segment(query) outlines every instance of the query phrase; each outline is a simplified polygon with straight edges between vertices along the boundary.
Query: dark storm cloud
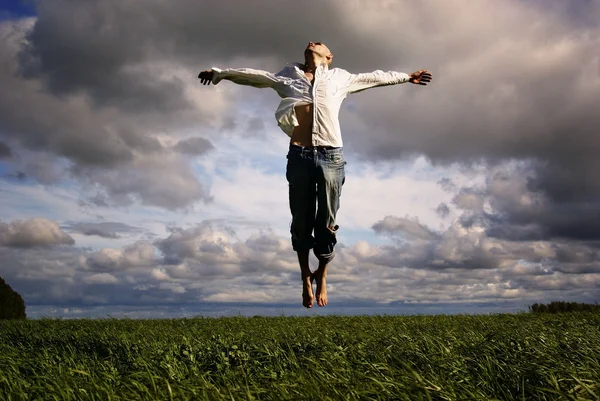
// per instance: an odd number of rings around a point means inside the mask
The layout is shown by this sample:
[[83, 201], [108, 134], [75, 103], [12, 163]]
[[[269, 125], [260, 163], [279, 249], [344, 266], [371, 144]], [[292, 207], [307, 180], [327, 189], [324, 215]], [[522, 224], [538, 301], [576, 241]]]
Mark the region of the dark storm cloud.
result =
[[133, 153], [120, 138], [116, 131], [109, 130], [103, 116], [90, 111], [80, 105], [69, 104], [38, 93], [38, 87], [33, 83], [24, 81], [15, 76], [15, 50], [25, 28], [21, 25], [3, 25], [0, 30], [0, 36], [3, 44], [0, 48], [0, 57], [7, 62], [0, 64], [0, 79], [3, 89], [0, 95], [0, 134], [12, 137], [14, 142], [26, 148], [36, 150], [47, 150], [69, 158], [77, 162], [95, 165], [105, 165], [130, 160]]
[[12, 152], [9, 146], [5, 143], [1, 141], [0, 142], [0, 159], [6, 158], [10, 158], [12, 156]]
[[213, 144], [208, 140], [204, 138], [200, 137], [192, 137], [179, 141], [174, 147], [175, 150], [179, 152], [184, 154], [195, 155], [200, 155], [214, 149]]
[[[170, 148], [164, 147], [157, 138], [164, 132], [188, 128], [204, 119], [202, 110], [179, 107], [171, 109], [162, 105], [136, 112], [122, 107], [91, 107], [89, 100], [95, 95], [84, 90], [75, 91], [69, 95], [42, 91], [39, 80], [32, 76], [26, 79], [18, 75], [17, 54], [21, 50], [21, 59], [29, 42], [24, 41], [28, 27], [33, 23], [33, 31], [38, 23], [45, 24], [41, 16], [35, 22], [25, 21], [4, 22], [0, 27], [0, 37], [3, 44], [0, 48], [0, 57], [7, 62], [0, 64], [0, 79], [3, 89], [0, 93], [0, 138], [8, 137], [13, 155], [11, 162], [13, 168], [44, 184], [55, 184], [62, 178], [75, 178], [92, 190], [90, 197], [103, 197], [106, 205], [125, 204], [140, 200], [142, 203], [172, 209], [186, 208], [195, 202], [210, 199], [208, 192], [195, 176], [188, 161], [178, 159]], [[65, 42], [51, 45], [48, 51], [52, 53], [53, 46], [69, 45]], [[59, 2], [54, 4], [58, 8], [70, 4]], [[65, 61], [64, 68], [71, 64]]]
[[[562, 240], [591, 241], [600, 239], [600, 202], [596, 201], [594, 196], [576, 199], [574, 194], [572, 199], [558, 200], [541, 191], [534, 185], [540, 172], [535, 163], [522, 162], [508, 167], [499, 167], [491, 168], [486, 172], [487, 177], [483, 185], [476, 188], [471, 187], [459, 189], [453, 199], [453, 204], [465, 212], [458, 218], [462, 226], [468, 228], [478, 224], [484, 226], [488, 236], [511, 241]], [[484, 205], [488, 205], [490, 210], [484, 210]]]
[[[453, 163], [485, 163], [492, 166], [511, 160], [528, 160], [527, 168], [519, 172], [530, 178], [519, 194], [512, 192], [513, 199], [536, 196], [543, 198], [543, 204], [524, 209], [506, 202], [501, 208], [505, 213], [493, 217], [493, 231], [521, 237], [591, 239], [598, 238], [600, 202], [600, 138], [598, 132], [600, 125], [600, 68], [596, 49], [600, 48], [600, 29], [597, 24], [579, 23], [600, 19], [599, 1], [569, 3], [569, 8], [562, 2], [509, 2], [494, 4], [470, 2], [468, 16], [457, 11], [462, 9], [458, 2], [422, 3], [410, 9], [399, 3], [389, 6], [398, 8], [398, 13], [382, 14], [372, 21], [357, 19], [355, 29], [378, 26], [373, 32], [374, 38], [382, 38], [383, 32], [396, 30], [396, 37], [411, 38], [422, 32], [423, 42], [405, 40], [392, 43], [381, 41], [380, 51], [396, 54], [402, 48], [408, 57], [397, 57], [393, 62], [394, 69], [427, 68], [433, 71], [434, 80], [427, 88], [420, 88], [410, 85], [377, 89], [349, 97], [342, 111], [342, 126], [347, 150], [358, 149], [362, 157], [369, 160], [393, 159], [414, 154], [424, 154], [437, 166]], [[466, 208], [482, 207], [481, 199], [463, 192], [454, 201]], [[405, 14], [420, 13], [415, 21], [400, 17], [400, 7]], [[368, 58], [385, 65], [388, 56]], [[391, 24], [399, 19], [407, 23], [401, 26]], [[443, 39], [441, 32], [453, 32]], [[451, 187], [450, 179], [442, 185]]]
[[[429, 87], [421, 88], [410, 85], [373, 90], [347, 99], [356, 105], [356, 116], [347, 111], [346, 116], [351, 122], [346, 125], [349, 142], [366, 148], [371, 158], [395, 158], [403, 154], [416, 153], [425, 154], [436, 162], [489, 160], [494, 161], [511, 158], [537, 158], [560, 164], [572, 165], [576, 160], [587, 160], [578, 173], [593, 169], [599, 142], [596, 132], [600, 122], [595, 105], [600, 103], [600, 73], [595, 50], [600, 44], [597, 33], [561, 20], [560, 16], [526, 3], [509, 1], [492, 6], [486, 3], [470, 3], [468, 17], [458, 12], [457, 2], [425, 3], [404, 12], [425, 11], [419, 18], [423, 26], [423, 50], [404, 41], [387, 49], [393, 51], [400, 45], [412, 53], [409, 59], [397, 59], [398, 66], [420, 65], [433, 71], [434, 81]], [[390, 29], [394, 14], [378, 18], [382, 29]], [[416, 21], [398, 29], [398, 34], [412, 35]], [[442, 31], [452, 32], [453, 39], [447, 36], [446, 48], [442, 50], [443, 39], [436, 35]], [[369, 128], [371, 136], [358, 135]], [[580, 3], [582, 8], [590, 7], [585, 3]], [[410, 110], [405, 114], [397, 110]], [[535, 20], [536, 24], [526, 23]]]
[[27, 36], [27, 40], [20, 53], [20, 72], [27, 78], [42, 78], [49, 91], [60, 96], [82, 92], [87, 93], [98, 106], [110, 105], [134, 111], [150, 111], [165, 112], [178, 110], [189, 106], [183, 93], [183, 82], [175, 77], [161, 79], [148, 66], [141, 63], [149, 58], [148, 53], [152, 51], [151, 45], [156, 36], [148, 34], [153, 16], [130, 3], [108, 1], [87, 3], [72, 1], [39, 2], [37, 8], [37, 21]]
[[[182, 93], [182, 86], [190, 84], [172, 76], [157, 79], [156, 72], [148, 67], [147, 62], [159, 62], [168, 73], [168, 60], [197, 68], [202, 64], [209, 68], [212, 61], [248, 57], [274, 57], [280, 65], [288, 57], [301, 58], [304, 44], [309, 40], [305, 24], [310, 16], [312, 36], [327, 32], [329, 37], [340, 37], [346, 29], [336, 27], [331, 18], [338, 19], [335, 3], [312, 1], [302, 3], [290, 2], [276, 7], [269, 1], [264, 0], [249, 2], [219, 2], [178, 0], [167, 3], [158, 0], [125, 2], [111, 0], [100, 2], [57, 1], [38, 3], [37, 11], [38, 19], [30, 32], [20, 54], [21, 71], [26, 77], [41, 78], [50, 92], [60, 95], [76, 93], [82, 91], [88, 93], [97, 104], [130, 108], [135, 111], [160, 110], [177, 110], [188, 105]], [[311, 8], [320, 8], [318, 13], [307, 11]], [[297, 49], [289, 49], [290, 44], [295, 44]]]
[[[190, 103], [181, 89], [195, 81], [196, 74], [188, 76], [171, 72], [178, 67], [199, 69], [222, 63], [235, 67], [234, 63], [250, 63], [250, 66], [273, 70], [281, 68], [287, 62], [301, 60], [307, 40], [323, 40], [340, 52], [335, 61], [352, 61], [352, 66], [359, 68], [366, 64], [363, 60], [376, 59], [385, 63], [381, 68], [390, 67], [398, 53], [392, 56], [373, 45], [373, 39], [352, 27], [351, 15], [364, 8], [365, 4], [330, 1], [285, 2], [276, 7], [269, 0], [219, 2], [178, 0], [167, 3], [155, 0], [140, 2], [123, 2], [110, 0], [101, 2], [51, 1], [38, 3], [37, 18], [19, 51], [19, 71], [25, 77], [41, 80], [47, 90], [58, 96], [85, 93], [98, 105], [110, 105], [132, 111], [165, 114], [188, 107]], [[359, 58], [352, 57], [357, 52], [364, 56]], [[369, 11], [384, 10], [379, 6]]]

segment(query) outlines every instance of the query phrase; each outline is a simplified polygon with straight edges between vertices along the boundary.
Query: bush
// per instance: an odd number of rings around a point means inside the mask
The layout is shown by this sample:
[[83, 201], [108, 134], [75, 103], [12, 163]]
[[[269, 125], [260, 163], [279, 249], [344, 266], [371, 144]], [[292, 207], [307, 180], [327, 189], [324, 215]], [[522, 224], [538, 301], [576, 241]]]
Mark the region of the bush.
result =
[[529, 306], [530, 312], [535, 313], [550, 313], [569, 312], [588, 311], [592, 311], [600, 309], [600, 305], [594, 304], [589, 304], [573, 302], [554, 301], [549, 304], [540, 304], [536, 303]]
[[24, 300], [19, 293], [15, 292], [0, 276], [0, 319], [25, 319], [26, 317]]

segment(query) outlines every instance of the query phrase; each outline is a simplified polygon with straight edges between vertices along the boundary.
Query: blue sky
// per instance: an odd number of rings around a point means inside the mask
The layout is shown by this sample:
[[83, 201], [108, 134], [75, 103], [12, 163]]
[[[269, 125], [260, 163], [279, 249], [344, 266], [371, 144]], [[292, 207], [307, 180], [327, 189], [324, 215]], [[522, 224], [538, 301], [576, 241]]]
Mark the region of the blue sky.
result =
[[21, 17], [35, 16], [35, 10], [34, 1], [6, 0], [5, 0], [2, 5], [0, 9], [0, 19], [13, 19]]
[[[561, 1], [488, 3], [468, 1], [424, 2], [318, 2], [320, 14], [308, 13], [295, 2], [280, 3], [297, 20], [284, 22], [268, 2], [229, 4], [181, 0], [145, 2], [143, 14], [136, 2], [53, 2], [3, 4], [0, 13], [0, 83], [4, 89], [0, 95], [0, 254], [4, 262], [0, 275], [25, 298], [29, 317], [127, 316], [136, 317], [251, 315], [490, 313], [526, 310], [528, 304], [558, 300], [596, 302], [600, 294], [600, 198], [597, 127], [600, 123], [594, 105], [600, 102], [600, 67], [596, 54], [599, 32], [588, 16], [600, 16], [599, 0], [565, 6]], [[240, 86], [224, 81], [215, 86], [202, 86], [195, 77], [201, 69], [247, 67], [276, 71], [290, 61], [298, 61], [308, 40], [325, 41], [334, 53], [335, 66], [355, 73], [379, 69], [409, 72], [426, 67], [434, 73], [434, 82], [425, 88], [407, 84], [374, 89], [348, 97], [340, 112], [347, 168], [340, 209], [337, 254], [328, 272], [329, 306], [302, 308], [299, 270], [289, 237], [290, 218], [285, 170], [289, 138], [277, 127], [273, 114], [279, 100], [273, 91]]]

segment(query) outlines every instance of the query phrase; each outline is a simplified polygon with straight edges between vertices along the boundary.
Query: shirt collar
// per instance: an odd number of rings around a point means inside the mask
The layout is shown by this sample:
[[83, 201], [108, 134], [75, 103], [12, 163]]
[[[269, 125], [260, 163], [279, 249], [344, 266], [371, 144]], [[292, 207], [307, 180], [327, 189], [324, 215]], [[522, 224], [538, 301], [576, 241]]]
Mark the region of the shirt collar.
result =
[[[303, 71], [304, 63], [296, 62], [292, 62], [287, 64], [288, 66], [295, 67]], [[324, 62], [322, 64], [317, 67], [317, 68], [321, 68], [325, 71], [327, 71], [329, 68], [328, 64]]]

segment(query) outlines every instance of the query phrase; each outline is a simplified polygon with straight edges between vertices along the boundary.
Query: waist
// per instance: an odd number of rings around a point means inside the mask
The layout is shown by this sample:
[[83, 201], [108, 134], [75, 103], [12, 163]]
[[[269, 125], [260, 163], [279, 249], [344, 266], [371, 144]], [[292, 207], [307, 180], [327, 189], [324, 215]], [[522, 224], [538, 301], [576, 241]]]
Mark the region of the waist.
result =
[[306, 149], [337, 149], [340, 147], [328, 146], [311, 146], [313, 145], [305, 146], [298, 143], [290, 142], [290, 147], [294, 147]]
[[340, 153], [343, 151], [343, 147], [323, 146], [304, 146], [292, 143], [290, 143], [289, 152], [307, 153], [308, 152], [313, 153], [317, 152], [326, 153]]

